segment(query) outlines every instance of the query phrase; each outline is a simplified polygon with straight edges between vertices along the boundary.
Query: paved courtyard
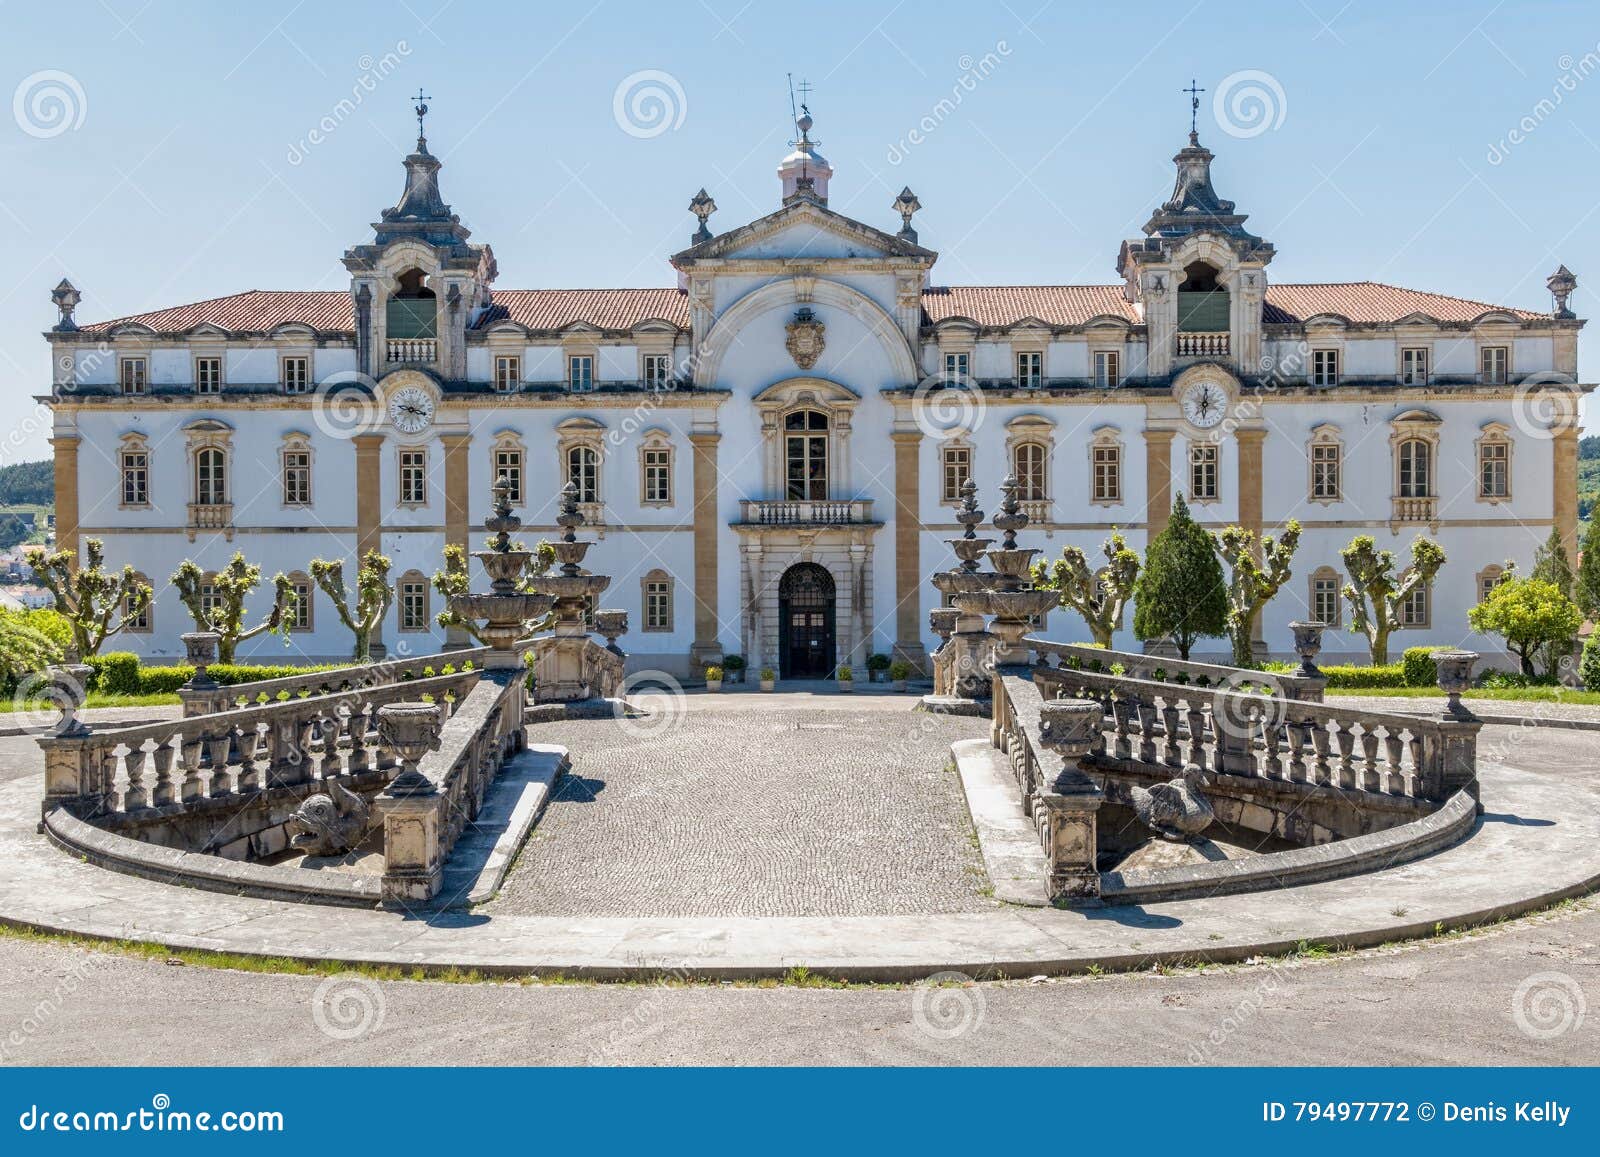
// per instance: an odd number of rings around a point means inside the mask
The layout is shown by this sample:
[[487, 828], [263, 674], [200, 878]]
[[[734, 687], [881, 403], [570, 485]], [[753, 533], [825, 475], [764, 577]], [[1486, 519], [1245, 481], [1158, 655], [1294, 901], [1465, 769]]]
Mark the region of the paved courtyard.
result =
[[951, 741], [984, 735], [987, 721], [913, 713], [911, 696], [689, 695], [686, 710], [672, 721], [576, 721], [530, 727], [530, 740], [569, 746], [574, 762], [495, 901], [485, 908], [491, 914], [614, 916], [826, 916], [931, 914], [984, 911], [995, 907], [948, 751]]

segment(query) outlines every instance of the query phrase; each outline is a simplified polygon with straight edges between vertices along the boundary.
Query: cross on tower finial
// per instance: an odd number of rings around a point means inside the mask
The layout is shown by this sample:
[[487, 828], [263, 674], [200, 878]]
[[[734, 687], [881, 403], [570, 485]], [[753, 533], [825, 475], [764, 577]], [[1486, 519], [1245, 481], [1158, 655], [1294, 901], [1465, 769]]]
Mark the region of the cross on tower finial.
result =
[[1199, 104], [1198, 95], [1206, 90], [1197, 86], [1197, 81], [1192, 77], [1190, 87], [1179, 91], [1188, 93], [1191, 99], [1191, 131], [1190, 135], [1192, 144], [1197, 143], [1197, 120]]
[[426, 95], [423, 88], [419, 86], [419, 90], [414, 98], [416, 102], [414, 110], [418, 121], [419, 141], [425, 141], [424, 119], [430, 108], [425, 102], [431, 98]]
[[803, 79], [797, 86], [800, 97], [801, 107], [803, 111], [807, 110], [807, 106], [809, 95], [813, 88], [807, 79]]

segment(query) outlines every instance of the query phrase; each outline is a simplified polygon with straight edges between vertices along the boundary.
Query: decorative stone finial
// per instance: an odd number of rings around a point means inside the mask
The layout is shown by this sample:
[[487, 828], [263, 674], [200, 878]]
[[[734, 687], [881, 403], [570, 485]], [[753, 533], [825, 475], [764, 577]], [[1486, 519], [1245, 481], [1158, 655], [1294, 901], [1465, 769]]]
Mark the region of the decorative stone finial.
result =
[[1018, 486], [1015, 475], [1008, 474], [1001, 485], [1002, 499], [1000, 510], [993, 519], [994, 527], [1003, 533], [1002, 550], [1016, 550], [1016, 533], [1026, 527], [1030, 521], [1017, 496]]
[[[977, 487], [970, 475], [961, 487], [961, 502], [955, 516], [957, 521], [965, 527], [962, 538], [966, 540], [977, 540], [976, 526], [983, 521], [984, 513], [978, 506], [976, 497]], [[963, 561], [961, 569], [969, 573], [976, 573], [979, 569], [979, 564], [975, 556]]]
[[1547, 286], [1551, 292], [1554, 300], [1554, 316], [1560, 318], [1571, 318], [1575, 316], [1568, 306], [1568, 299], [1577, 286], [1577, 279], [1563, 263], [1547, 280]]
[[911, 222], [914, 214], [922, 208], [920, 202], [907, 185], [892, 204], [893, 210], [901, 215], [903, 225], [897, 236], [913, 244], [917, 243], [918, 235]]
[[427, 152], [424, 125], [424, 120], [429, 110], [429, 106], [425, 103], [429, 98], [420, 86], [418, 94], [413, 98], [416, 102], [414, 110], [418, 123], [418, 152], [423, 153]]
[[79, 329], [72, 314], [81, 300], [81, 294], [65, 277], [51, 293], [52, 300], [61, 315], [53, 330], [60, 332], [71, 332]]
[[708, 229], [707, 220], [718, 208], [703, 186], [688, 205], [689, 210], [699, 220], [699, 228], [692, 238], [692, 244], [698, 244], [712, 239], [713, 234]]

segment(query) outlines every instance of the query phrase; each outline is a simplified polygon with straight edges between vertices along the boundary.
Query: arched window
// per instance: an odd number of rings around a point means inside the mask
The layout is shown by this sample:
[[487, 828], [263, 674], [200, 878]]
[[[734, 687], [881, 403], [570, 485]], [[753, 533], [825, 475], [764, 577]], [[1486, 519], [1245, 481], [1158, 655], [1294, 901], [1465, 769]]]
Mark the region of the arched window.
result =
[[1184, 279], [1177, 288], [1178, 328], [1180, 332], [1227, 333], [1230, 329], [1230, 308], [1228, 291], [1219, 280], [1219, 271], [1205, 261], [1196, 261], [1184, 269]]
[[1399, 496], [1403, 498], [1424, 498], [1432, 496], [1432, 456], [1430, 443], [1419, 438], [1409, 438], [1399, 444]]
[[1491, 422], [1483, 427], [1481, 435], [1477, 442], [1478, 468], [1478, 501], [1496, 503], [1511, 499], [1511, 459], [1512, 445], [1507, 427], [1503, 423]]
[[587, 445], [577, 445], [569, 448], [566, 457], [567, 480], [577, 486], [577, 502], [594, 504], [599, 502], [600, 455], [596, 449]]
[[1342, 483], [1343, 449], [1338, 428], [1330, 424], [1324, 424], [1315, 428], [1308, 449], [1308, 460], [1310, 467], [1310, 501], [1320, 503], [1332, 503], [1340, 501], [1342, 496]]
[[1095, 431], [1090, 445], [1091, 485], [1090, 491], [1092, 503], [1113, 505], [1122, 502], [1122, 445], [1115, 427], [1105, 426]]
[[1048, 454], [1046, 446], [1041, 443], [1028, 441], [1016, 444], [1013, 449], [1013, 471], [1017, 484], [1017, 498], [1022, 501], [1045, 501], [1047, 497], [1047, 468]]
[[673, 580], [665, 570], [655, 569], [646, 574], [641, 581], [642, 585], [643, 630], [649, 632], [670, 632], [673, 628]]
[[1315, 570], [1310, 576], [1309, 597], [1308, 603], [1310, 622], [1320, 622], [1331, 628], [1338, 628], [1341, 624], [1341, 582], [1339, 573], [1329, 566], [1323, 566]]
[[525, 503], [525, 448], [516, 431], [508, 428], [498, 432], [491, 448], [491, 476], [497, 481], [503, 477], [510, 485], [510, 502], [518, 507]]
[[786, 497], [790, 501], [823, 500], [828, 497], [828, 415], [820, 411], [807, 409], [791, 412], [784, 417], [785, 445]]
[[195, 453], [195, 502], [201, 505], [222, 505], [227, 503], [227, 455], [223, 449], [216, 447], [202, 447]]
[[1478, 603], [1487, 601], [1495, 586], [1499, 584], [1506, 575], [1505, 567], [1497, 564], [1491, 564], [1476, 575], [1477, 595]]
[[413, 268], [399, 275], [399, 289], [392, 293], [386, 304], [386, 336], [391, 339], [430, 339], [437, 337], [437, 318], [436, 295], [426, 284], [426, 276], [421, 270]]

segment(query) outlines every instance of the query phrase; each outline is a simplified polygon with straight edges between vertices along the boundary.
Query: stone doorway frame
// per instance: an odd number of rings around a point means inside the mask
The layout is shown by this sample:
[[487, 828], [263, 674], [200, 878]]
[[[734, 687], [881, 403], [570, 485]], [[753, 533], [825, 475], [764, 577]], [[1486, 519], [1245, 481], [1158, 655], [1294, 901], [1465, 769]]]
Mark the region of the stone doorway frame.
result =
[[874, 582], [873, 577], [874, 536], [882, 524], [865, 523], [811, 528], [735, 524], [740, 536], [741, 582], [740, 642], [750, 670], [779, 666], [780, 648], [779, 584], [784, 573], [797, 563], [812, 562], [828, 571], [835, 584], [835, 663], [864, 668], [873, 629]]

